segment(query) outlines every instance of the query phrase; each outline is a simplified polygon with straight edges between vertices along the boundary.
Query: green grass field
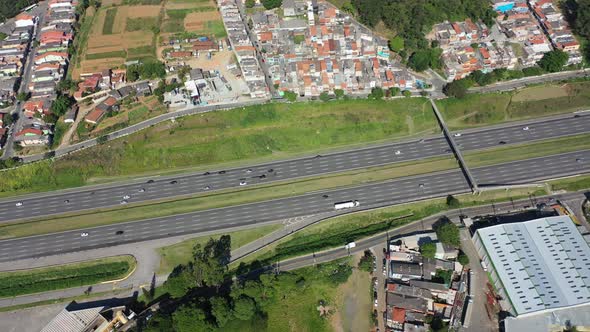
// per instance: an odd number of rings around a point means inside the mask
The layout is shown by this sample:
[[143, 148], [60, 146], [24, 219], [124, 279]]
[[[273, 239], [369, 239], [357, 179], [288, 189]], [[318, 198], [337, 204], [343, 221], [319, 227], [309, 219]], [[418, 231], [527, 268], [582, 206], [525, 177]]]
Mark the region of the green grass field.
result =
[[462, 99], [449, 98], [437, 101], [439, 108], [446, 120], [449, 127], [454, 130], [463, 128], [495, 124], [503, 122], [544, 116], [575, 111], [590, 108], [590, 81], [581, 81], [579, 82], [549, 84], [539, 87], [532, 87], [513, 92], [482, 94], [471, 94]]
[[124, 58], [127, 56], [127, 52], [124, 50], [119, 50], [121, 51], [116, 51], [100, 53], [87, 53], [84, 57], [88, 60], [92, 60], [110, 58]]
[[0, 180], [0, 195], [44, 191], [79, 186], [101, 180], [101, 182], [156, 173], [202, 169], [210, 165], [225, 163], [251, 163], [285, 158], [347, 146], [394, 140], [435, 133], [438, 129], [429, 104], [425, 99], [412, 98], [389, 102], [361, 100], [356, 100], [322, 103], [270, 104], [193, 116], [177, 119], [175, 123], [165, 122], [124, 138], [56, 160], [31, 164], [4, 173]]
[[0, 297], [9, 297], [75, 287], [95, 284], [101, 282], [119, 279], [125, 277], [135, 268], [136, 262], [134, 257], [130, 256], [118, 256], [78, 263], [11, 272], [0, 272]]
[[575, 191], [586, 190], [590, 191], [590, 175], [585, 175], [583, 176], [579, 176], [562, 179], [548, 182], [552, 191], [560, 191], [562, 190], [567, 191]]
[[[167, 274], [171, 272], [173, 268], [181, 264], [187, 264], [192, 258], [193, 247], [197, 244], [203, 245], [211, 238], [218, 238], [225, 234], [226, 233], [200, 237], [188, 240], [169, 246], [159, 248], [158, 251], [161, 257], [160, 266], [156, 274]], [[281, 225], [268, 225], [260, 227], [241, 231], [230, 232], [226, 234], [231, 236], [231, 246], [233, 250], [284, 227]]]
[[115, 19], [117, 13], [117, 9], [115, 6], [114, 8], [110, 8], [106, 10], [105, 19], [103, 26], [103, 32], [102, 30], [103, 35], [109, 35], [113, 33], [113, 27]]
[[146, 31], [150, 31], [154, 29], [159, 26], [159, 21], [158, 17], [142, 17], [140, 18], [127, 18], [125, 30], [129, 32], [145, 30]]

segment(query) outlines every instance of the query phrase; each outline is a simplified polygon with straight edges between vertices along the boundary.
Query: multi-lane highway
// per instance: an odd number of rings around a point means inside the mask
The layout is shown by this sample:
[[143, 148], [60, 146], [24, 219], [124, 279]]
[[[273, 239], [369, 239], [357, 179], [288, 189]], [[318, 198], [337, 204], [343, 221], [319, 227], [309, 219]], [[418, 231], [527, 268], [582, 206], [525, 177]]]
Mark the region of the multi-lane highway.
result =
[[[298, 178], [408, 161], [439, 156], [448, 155], [451, 151], [445, 139], [441, 136], [431, 138], [343, 152], [240, 168], [223, 171], [219, 170], [203, 173], [180, 176], [172, 178], [148, 180], [138, 183], [111, 186], [93, 189], [83, 188], [79, 190], [38, 194], [25, 199], [13, 198], [0, 202], [0, 222], [65, 213], [89, 209], [117, 206], [123, 204], [168, 198], [223, 189]], [[514, 144], [590, 132], [590, 115], [578, 116], [572, 114], [565, 117], [529, 121], [525, 123], [466, 131], [459, 136], [454, 137], [461, 150], [467, 151], [495, 147], [504, 144]]]
[[[311, 214], [334, 211], [334, 202], [350, 200], [358, 200], [361, 204], [358, 209], [371, 208], [401, 203], [454, 193], [469, 192], [469, 187], [459, 170], [403, 178], [387, 182], [322, 192], [287, 198], [197, 212], [105, 226], [88, 229], [0, 241], [0, 262], [110, 246], [130, 242], [136, 242], [186, 233], [201, 232], [252, 224]], [[590, 172], [590, 150], [550, 156], [473, 169], [474, 176], [483, 183], [517, 184], [536, 179], [547, 178]]]

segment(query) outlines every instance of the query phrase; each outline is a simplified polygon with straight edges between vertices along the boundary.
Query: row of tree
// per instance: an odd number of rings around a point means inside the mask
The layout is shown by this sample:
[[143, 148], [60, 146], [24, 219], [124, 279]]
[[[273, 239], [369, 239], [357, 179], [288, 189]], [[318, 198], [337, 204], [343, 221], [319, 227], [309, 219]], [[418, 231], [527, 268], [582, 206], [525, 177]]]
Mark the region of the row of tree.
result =
[[[260, 265], [247, 266], [242, 264], [234, 274], [227, 269], [230, 261], [231, 239], [229, 235], [225, 235], [216, 240], [210, 239], [204, 246], [196, 245], [193, 251], [193, 258], [190, 263], [177, 266], [163, 286], [163, 291], [172, 297], [175, 304], [169, 310], [161, 310], [140, 330], [150, 332], [174, 331], [179, 332], [238, 330], [241, 324], [256, 322], [264, 324], [268, 309], [280, 301], [280, 297], [306, 287], [306, 278], [295, 273], [263, 274], [255, 271], [264, 270]], [[328, 270], [328, 279], [336, 284], [344, 283], [353, 272], [349, 264], [332, 264]]]

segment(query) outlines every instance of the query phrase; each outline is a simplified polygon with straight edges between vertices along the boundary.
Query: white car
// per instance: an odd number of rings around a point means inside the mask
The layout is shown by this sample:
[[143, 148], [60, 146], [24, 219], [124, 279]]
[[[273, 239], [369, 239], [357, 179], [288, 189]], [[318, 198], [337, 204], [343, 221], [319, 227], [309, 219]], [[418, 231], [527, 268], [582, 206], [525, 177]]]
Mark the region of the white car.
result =
[[128, 195], [126, 195], [122, 197], [124, 198], [122, 199], [126, 200], [130, 199], [130, 196]]
[[89, 234], [85, 232], [83, 232], [83, 234], [82, 232], [80, 236], [83, 237], [87, 237]]
[[374, 301], [374, 306], [377, 307], [378, 307], [378, 301], [376, 298]]
[[401, 151], [400, 150], [396, 150], [395, 153], [395, 155], [400, 155], [401, 153]]
[[141, 188], [137, 191], [140, 192], [145, 192], [145, 188]]
[[527, 126], [526, 126], [521, 129], [524, 131], [528, 131], [530, 128]]
[[17, 202], [16, 205], [16, 207], [19, 207], [23, 205], [23, 203], [21, 202]]
[[212, 188], [210, 186], [206, 186], [205, 185], [204, 190], [209, 190]]
[[246, 173], [252, 173], [252, 169], [248, 169], [247, 168]]
[[119, 203], [122, 205], [124, 205], [128, 203], [128, 201], [127, 200], [123, 200]]
[[452, 136], [456, 137], [460, 137], [463, 135], [460, 133], [456, 133]]
[[243, 186], [247, 184], [247, 182], [246, 181], [242, 181], [238, 184], [241, 186]]

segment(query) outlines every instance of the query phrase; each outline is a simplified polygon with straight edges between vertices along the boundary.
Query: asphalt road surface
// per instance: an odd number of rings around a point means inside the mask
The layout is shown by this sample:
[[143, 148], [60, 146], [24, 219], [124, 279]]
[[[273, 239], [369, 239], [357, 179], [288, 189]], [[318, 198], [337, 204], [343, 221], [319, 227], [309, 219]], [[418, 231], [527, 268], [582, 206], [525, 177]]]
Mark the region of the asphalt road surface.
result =
[[[180, 176], [173, 178], [147, 180], [141, 183], [109, 186], [95, 189], [83, 188], [66, 192], [55, 192], [43, 193], [23, 198], [12, 198], [0, 202], [0, 222], [44, 216], [91, 209], [117, 206], [128, 203], [134, 203], [237, 187], [312, 176], [421, 159], [439, 156], [449, 155], [451, 150], [443, 136], [439, 137], [323, 155], [228, 170], [224, 173], [220, 170], [212, 170], [207, 176], [203, 173]], [[460, 149], [464, 151], [496, 147], [502, 144], [514, 144], [590, 132], [590, 114], [576, 117], [571, 114], [564, 117], [529, 121], [525, 123], [498, 126], [493, 128], [466, 131], [459, 136], [454, 138]], [[523, 130], [524, 126], [530, 129]]]
[[[355, 209], [372, 208], [469, 191], [469, 187], [460, 171], [450, 171], [403, 178], [387, 182], [329, 191], [242, 205], [137, 221], [104, 226], [88, 229], [0, 241], [0, 262], [98, 248], [132, 242], [136, 242], [182, 234], [215, 230], [305, 215], [334, 211], [334, 203], [343, 201], [358, 200], [361, 206]], [[524, 183], [530, 180], [590, 172], [590, 150], [557, 155], [473, 169], [474, 175], [483, 182], [510, 184]]]

